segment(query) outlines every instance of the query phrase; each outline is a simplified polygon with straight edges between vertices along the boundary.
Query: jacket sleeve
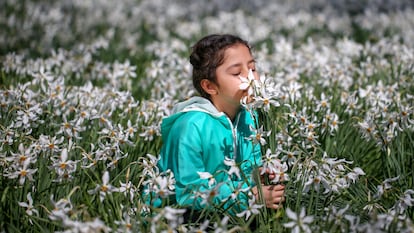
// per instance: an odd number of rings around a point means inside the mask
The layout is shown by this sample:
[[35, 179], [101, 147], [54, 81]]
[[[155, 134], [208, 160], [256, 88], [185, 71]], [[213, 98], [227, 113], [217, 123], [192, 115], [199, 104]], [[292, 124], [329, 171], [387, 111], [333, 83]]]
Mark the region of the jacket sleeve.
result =
[[[250, 127], [257, 128], [254, 117], [252, 116], [258, 117], [256, 112], [251, 113], [247, 111], [244, 111], [239, 122], [238, 127], [238, 146], [239, 156], [237, 162], [241, 164], [240, 168], [244, 174], [252, 174], [253, 170], [258, 167], [262, 166], [262, 158], [261, 145], [258, 143], [254, 144], [251, 140], [247, 139], [255, 132], [252, 132]], [[251, 182], [254, 186], [253, 178]]]
[[229, 213], [234, 213], [246, 209], [248, 204], [248, 195], [240, 190], [248, 190], [250, 184], [242, 180], [233, 180], [223, 171], [216, 174], [212, 174], [216, 182], [212, 179], [202, 179], [198, 172], [206, 172], [206, 168], [203, 159], [203, 132], [205, 125], [197, 124], [197, 119], [187, 119], [184, 117], [175, 122], [169, 133], [162, 152], [162, 163], [167, 167], [173, 171], [176, 182], [176, 199], [179, 205], [184, 207], [191, 206], [191, 208], [198, 210], [215, 206], [219, 206], [225, 210], [229, 210]]

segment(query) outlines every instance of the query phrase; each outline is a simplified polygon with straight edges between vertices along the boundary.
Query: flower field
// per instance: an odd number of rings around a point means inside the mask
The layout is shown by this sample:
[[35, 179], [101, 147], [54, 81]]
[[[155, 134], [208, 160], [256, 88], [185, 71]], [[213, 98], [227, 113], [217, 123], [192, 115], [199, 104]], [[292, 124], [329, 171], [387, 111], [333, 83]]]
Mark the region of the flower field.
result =
[[[409, 1], [311, 1], [243, 1], [137, 0], [109, 1], [102, 0], [22, 1], [0, 0], [0, 201], [0, 232], [316, 232], [414, 232], [414, 5]], [[183, 223], [184, 210], [170, 201], [169, 196], [174, 194], [174, 175], [168, 172], [162, 173], [155, 166], [162, 145], [160, 127], [163, 117], [170, 116], [173, 105], [196, 94], [192, 86], [189, 49], [200, 37], [213, 33], [235, 33], [251, 43], [261, 79], [256, 81], [245, 78], [245, 88], [251, 88], [255, 100], [244, 107], [258, 112], [259, 124], [251, 141], [262, 145], [263, 165], [278, 174], [270, 183], [285, 182], [286, 200], [279, 211], [264, 208], [260, 200], [252, 201], [250, 207], [237, 215], [223, 217], [220, 213], [202, 212], [201, 221]], [[239, 164], [225, 160], [230, 172], [237, 174]], [[216, 193], [197, 193], [208, 203]], [[204, 174], [216, 188], [214, 174]], [[235, 188], [235, 193], [248, 191]]]

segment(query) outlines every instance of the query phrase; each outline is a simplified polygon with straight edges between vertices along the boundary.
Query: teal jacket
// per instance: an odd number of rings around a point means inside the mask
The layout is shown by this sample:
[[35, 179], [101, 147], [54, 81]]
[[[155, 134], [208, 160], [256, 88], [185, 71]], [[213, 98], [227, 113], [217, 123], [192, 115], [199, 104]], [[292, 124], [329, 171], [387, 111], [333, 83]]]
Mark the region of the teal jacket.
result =
[[[239, 192], [233, 200], [230, 196], [234, 197], [235, 190], [255, 186], [251, 175], [254, 168], [261, 165], [261, 152], [259, 144], [253, 145], [252, 141], [247, 139], [252, 133], [250, 126], [255, 127], [254, 119], [251, 114], [242, 107], [233, 123], [223, 112], [219, 112], [209, 100], [201, 97], [193, 97], [176, 105], [171, 116], [163, 119], [161, 129], [163, 143], [158, 164], [161, 172], [169, 169], [173, 172], [176, 181], [175, 200], [181, 206], [199, 210], [212, 207], [211, 202], [206, 202], [200, 197], [195, 194], [216, 188], [217, 192], [213, 199], [213, 203], [237, 212], [247, 208], [248, 202], [248, 196]], [[225, 172], [231, 168], [224, 163], [225, 157], [232, 159], [238, 164], [241, 172], [240, 178], [235, 175], [230, 176]], [[216, 182], [210, 186], [209, 180], [201, 179], [198, 172], [208, 172], [214, 176]]]

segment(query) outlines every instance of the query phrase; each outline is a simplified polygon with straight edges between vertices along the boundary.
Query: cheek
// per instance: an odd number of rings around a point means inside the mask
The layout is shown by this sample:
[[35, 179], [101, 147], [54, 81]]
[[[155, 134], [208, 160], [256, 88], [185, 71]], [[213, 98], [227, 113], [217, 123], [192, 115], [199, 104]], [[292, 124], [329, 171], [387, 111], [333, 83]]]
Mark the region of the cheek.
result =
[[237, 77], [232, 76], [230, 77], [226, 77], [228, 78], [224, 81], [226, 82], [222, 82], [224, 88], [225, 85], [226, 89], [233, 91], [233, 92], [236, 91], [240, 90], [240, 88], [241, 80]]
[[246, 95], [247, 91], [243, 90], [240, 89], [241, 80], [240, 82], [236, 81], [238, 82], [232, 82], [227, 84], [226, 88], [225, 92], [226, 92], [228, 96], [232, 96], [238, 98], [239, 98], [244, 95]]

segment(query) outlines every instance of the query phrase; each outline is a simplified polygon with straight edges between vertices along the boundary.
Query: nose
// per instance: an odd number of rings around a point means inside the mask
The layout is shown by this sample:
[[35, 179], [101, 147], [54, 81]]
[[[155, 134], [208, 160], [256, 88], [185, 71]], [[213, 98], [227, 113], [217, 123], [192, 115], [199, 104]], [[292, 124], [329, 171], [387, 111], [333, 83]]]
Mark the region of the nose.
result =
[[243, 77], [244, 77], [248, 78], [249, 74], [249, 73], [251, 69], [247, 68], [243, 68], [243, 69], [240, 75]]
[[257, 73], [251, 69], [249, 68], [245, 68], [247, 69], [243, 69], [242, 75], [240, 76], [248, 78], [250, 80], [259, 80], [259, 77]]

